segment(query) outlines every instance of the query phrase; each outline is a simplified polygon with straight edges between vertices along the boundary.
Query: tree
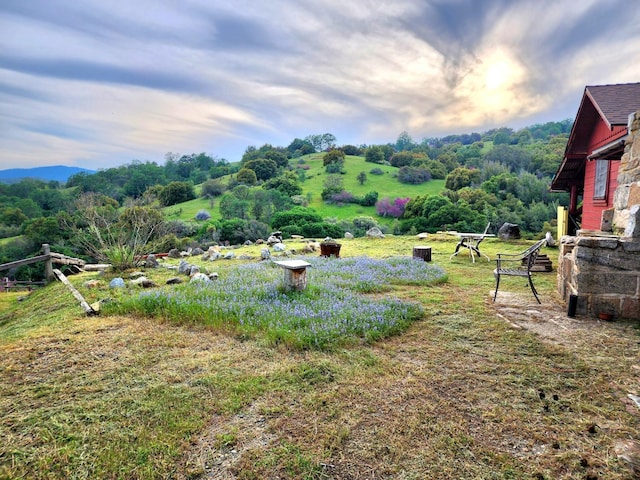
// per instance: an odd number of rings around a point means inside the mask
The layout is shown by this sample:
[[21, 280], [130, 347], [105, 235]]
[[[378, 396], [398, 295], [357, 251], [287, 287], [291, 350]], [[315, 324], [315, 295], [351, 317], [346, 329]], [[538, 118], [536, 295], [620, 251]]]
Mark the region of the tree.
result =
[[407, 150], [411, 150], [415, 145], [411, 137], [407, 131], [403, 131], [398, 137], [395, 146], [395, 150], [398, 152], [406, 151]]
[[238, 172], [236, 176], [237, 181], [242, 184], [249, 185], [255, 185], [257, 182], [257, 177], [255, 171], [249, 168], [243, 167]]
[[223, 183], [219, 180], [215, 179], [210, 179], [203, 183], [201, 187], [201, 196], [206, 198], [207, 197], [213, 197], [220, 196], [225, 191], [225, 187]]
[[292, 172], [285, 172], [284, 174], [270, 179], [263, 185], [263, 188], [267, 190], [277, 190], [291, 197], [302, 194], [302, 188], [299, 184], [296, 174]]
[[446, 177], [445, 186], [448, 189], [456, 191], [464, 187], [468, 187], [478, 183], [480, 179], [480, 171], [475, 169], [471, 170], [463, 167], [459, 167], [454, 170]]
[[191, 200], [196, 198], [195, 191], [193, 185], [189, 182], [174, 181], [170, 183], [162, 189], [159, 199], [162, 206], [169, 206]]
[[345, 155], [343, 151], [338, 149], [332, 149], [323, 155], [323, 166], [327, 167], [326, 166], [334, 163], [338, 163], [343, 165], [345, 160]]
[[383, 150], [377, 146], [372, 146], [367, 149], [365, 155], [365, 161], [373, 163], [380, 164], [384, 163], [385, 159]]
[[360, 185], [364, 185], [364, 184], [367, 180], [367, 176], [365, 172], [363, 171], [361, 171], [357, 176], [356, 178]]
[[249, 160], [243, 164], [244, 168], [250, 169], [254, 171], [258, 180], [264, 181], [276, 176], [278, 173], [278, 166], [274, 160], [263, 158], [257, 158], [259, 159]]
[[329, 133], [321, 134], [308, 135], [305, 139], [305, 141], [312, 145], [314, 149], [314, 151], [318, 152], [328, 150], [335, 147], [336, 142], [336, 138], [333, 134]]
[[329, 175], [325, 180], [323, 185], [324, 187], [321, 194], [321, 198], [324, 200], [330, 199], [333, 195], [338, 194], [344, 190], [344, 184], [343, 180], [340, 175]]

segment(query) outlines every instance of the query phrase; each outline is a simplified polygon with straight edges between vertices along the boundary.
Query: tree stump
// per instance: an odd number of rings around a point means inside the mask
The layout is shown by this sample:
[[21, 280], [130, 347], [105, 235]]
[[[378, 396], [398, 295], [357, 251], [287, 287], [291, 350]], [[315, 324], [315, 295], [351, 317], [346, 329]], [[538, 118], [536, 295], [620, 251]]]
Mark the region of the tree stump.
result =
[[431, 262], [432, 258], [432, 247], [428, 246], [417, 246], [413, 248], [413, 259], [420, 259], [426, 262]]

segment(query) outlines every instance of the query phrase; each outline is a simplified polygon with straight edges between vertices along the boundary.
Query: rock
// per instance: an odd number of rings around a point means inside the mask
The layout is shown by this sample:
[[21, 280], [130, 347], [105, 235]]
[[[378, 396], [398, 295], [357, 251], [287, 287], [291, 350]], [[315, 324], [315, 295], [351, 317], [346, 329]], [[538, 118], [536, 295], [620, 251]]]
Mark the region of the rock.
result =
[[275, 252], [282, 252], [286, 251], [286, 245], [282, 243], [276, 243], [272, 245]]
[[419, 233], [417, 236], [418, 239], [427, 239], [429, 234], [426, 232], [421, 232], [423, 233]]
[[216, 251], [212, 253], [209, 258], [209, 261], [214, 261], [218, 259], [222, 256], [220, 252]]
[[83, 283], [83, 286], [87, 288], [93, 289], [99, 287], [101, 282], [98, 280], [94, 280], [89, 280]]
[[270, 250], [267, 248], [262, 248], [261, 251], [261, 260], [268, 260], [271, 256]]
[[157, 268], [158, 266], [158, 262], [156, 256], [152, 254], [148, 255], [145, 261], [145, 267], [148, 268]]
[[174, 248], [169, 250], [168, 255], [169, 258], [173, 258], [175, 259], [180, 258], [180, 252], [178, 249]]
[[366, 232], [366, 236], [370, 238], [385, 238], [385, 236], [382, 232], [378, 227], [373, 227]]
[[206, 274], [198, 272], [190, 278], [190, 283], [199, 283], [197, 282], [204, 283], [210, 283], [211, 279]]
[[500, 228], [498, 233], [499, 238], [503, 240], [508, 240], [517, 239], [521, 238], [519, 226], [517, 224], [513, 224], [505, 222]]
[[291, 239], [296, 240], [303, 240], [304, 238], [304, 236], [300, 235], [292, 234], [291, 237]]
[[250, 240], [246, 240], [243, 245], [248, 246], [254, 245], [252, 244], [254, 243]]
[[233, 252], [228, 252], [224, 254], [223, 259], [229, 260], [230, 259], [234, 259], [236, 256], [237, 255]]
[[257, 239], [255, 243], [257, 245], [261, 245], [265, 243], [266, 242], [262, 239]]
[[545, 238], [546, 240], [547, 246], [552, 247], [556, 245], [556, 243], [551, 233], [550, 232], [546, 232]]
[[121, 277], [117, 277], [113, 279], [112, 279], [109, 284], [109, 288], [122, 288], [126, 287], [126, 285], [124, 281]]
[[204, 250], [198, 246], [191, 251], [191, 256], [201, 255], [204, 254]]
[[200, 272], [200, 268], [198, 266], [192, 265], [191, 266], [189, 270], [189, 276], [192, 276]]
[[140, 278], [145, 276], [145, 273], [140, 271], [136, 271], [129, 274], [129, 278], [132, 279]]
[[302, 252], [304, 254], [310, 254], [314, 252], [315, 250], [316, 249], [312, 248], [311, 244], [308, 244], [303, 247]]
[[166, 282], [167, 285], [173, 285], [183, 283], [183, 280], [179, 277], [171, 277], [173, 278], [169, 278]]
[[188, 275], [190, 271], [191, 265], [183, 259], [181, 259], [181, 260], [178, 267], [178, 273]]
[[279, 243], [281, 243], [281, 239], [272, 235], [273, 236], [268, 237], [266, 243], [271, 246], [272, 245]]
[[353, 234], [349, 232], [345, 232], [344, 237], [346, 239], [353, 239], [354, 237], [354, 235]]
[[157, 286], [154, 282], [143, 276], [130, 281], [130, 284], [134, 286], [140, 286], [144, 288], [149, 288]]

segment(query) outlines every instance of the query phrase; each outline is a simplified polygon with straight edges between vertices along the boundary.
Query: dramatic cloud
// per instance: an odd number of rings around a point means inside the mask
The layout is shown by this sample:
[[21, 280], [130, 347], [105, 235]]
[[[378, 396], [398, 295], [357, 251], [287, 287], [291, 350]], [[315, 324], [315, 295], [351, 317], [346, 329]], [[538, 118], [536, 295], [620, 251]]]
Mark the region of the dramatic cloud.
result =
[[292, 139], [314, 133], [332, 132], [340, 143], [365, 144], [393, 141], [406, 129], [414, 139], [507, 126], [515, 127], [573, 117], [585, 85], [639, 81], [637, 61], [640, 56], [640, 8], [620, 0], [575, 2], [568, 0], [397, 0], [391, 3], [378, 0], [271, 0], [265, 3], [246, 0], [142, 0], [136, 1], [4, 0], [0, 5], [0, 168], [61, 164], [103, 169], [137, 160], [163, 161], [165, 152], [194, 153], [203, 152], [238, 161], [247, 145], [287, 145]]

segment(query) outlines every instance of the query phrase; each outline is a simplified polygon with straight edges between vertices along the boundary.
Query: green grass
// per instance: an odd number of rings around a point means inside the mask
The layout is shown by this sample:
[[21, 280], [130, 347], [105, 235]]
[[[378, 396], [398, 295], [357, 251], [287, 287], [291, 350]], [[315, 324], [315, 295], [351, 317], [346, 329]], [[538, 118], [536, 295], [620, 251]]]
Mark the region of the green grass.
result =
[[[380, 199], [387, 197], [391, 199], [409, 197], [414, 197], [420, 195], [435, 195], [444, 189], [444, 180], [432, 180], [420, 185], [410, 185], [400, 183], [395, 176], [399, 168], [375, 164], [366, 162], [363, 156], [347, 156], [345, 163], [345, 174], [340, 176], [344, 181], [344, 188], [356, 196], [363, 196], [370, 191], [377, 191]], [[380, 224], [391, 225], [394, 219], [378, 217], [374, 206], [364, 207], [356, 204], [338, 205], [328, 204], [322, 201], [321, 194], [324, 187], [324, 182], [328, 175], [325, 171], [322, 158], [323, 154], [318, 153], [304, 156], [299, 159], [293, 159], [289, 162], [294, 168], [299, 165], [299, 160], [303, 160], [305, 165], [311, 167], [304, 174], [308, 177], [301, 184], [304, 196], [311, 195], [311, 200], [309, 206], [313, 208], [324, 218], [334, 218], [340, 220], [348, 220], [358, 216], [370, 216], [375, 218]], [[168, 219], [177, 219], [189, 222], [193, 222], [197, 212], [206, 209], [214, 220], [221, 218], [218, 203], [220, 198], [214, 199], [214, 208], [208, 199], [197, 198], [193, 200], [165, 208], [165, 213]], [[357, 175], [363, 171], [367, 174], [367, 180], [362, 186], [357, 180]], [[380, 168], [385, 174], [375, 175], [369, 173], [372, 168]], [[221, 181], [227, 182], [229, 177], [221, 177]]]
[[[339, 345], [329, 350], [299, 350], [230, 329], [209, 328], [202, 322], [180, 323], [162, 313], [151, 319], [126, 313], [107, 316], [107, 307], [141, 290], [111, 291], [107, 286], [112, 274], [87, 273], [68, 277], [89, 302], [105, 300], [102, 315], [88, 318], [65, 287], [57, 282], [32, 293], [20, 303], [12, 293], [0, 303], [0, 478], [66, 479], [73, 478], [182, 479], [208, 475], [214, 478], [369, 478], [373, 472], [380, 478], [586, 479], [595, 478], [618, 480], [634, 478], [615, 452], [617, 442], [638, 439], [640, 416], [625, 395], [637, 389], [638, 329], [632, 325], [584, 321], [590, 328], [558, 329], [552, 341], [506, 322], [488, 299], [494, 264], [460, 255], [450, 261], [456, 238], [443, 235], [420, 241], [413, 237], [343, 240], [339, 263], [364, 255], [382, 260], [409, 254], [416, 244], [432, 245], [433, 263], [446, 269], [448, 282], [412, 285], [405, 281], [385, 283], [383, 291], [357, 295], [375, 299], [392, 296], [421, 305], [423, 317], [398, 334], [374, 342]], [[524, 282], [505, 282], [504, 291], [522, 294], [530, 303], [524, 308], [548, 312], [557, 307], [555, 273], [539, 273], [534, 280], [545, 304], [538, 307]], [[241, 268], [252, 260], [202, 262], [223, 280], [238, 271], [251, 278], [261, 278]], [[482, 248], [493, 258], [498, 251], [518, 252], [529, 242], [506, 243], [488, 238]], [[175, 273], [166, 267], [145, 272], [160, 285]], [[83, 286], [88, 279], [100, 280], [97, 290]], [[255, 255], [258, 246], [235, 251]], [[543, 249], [554, 260], [558, 250]]]

